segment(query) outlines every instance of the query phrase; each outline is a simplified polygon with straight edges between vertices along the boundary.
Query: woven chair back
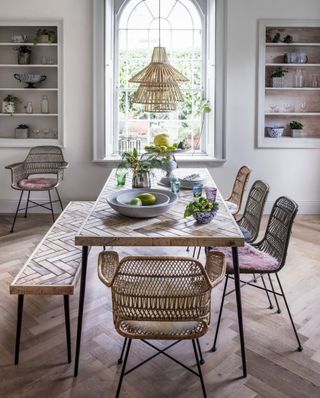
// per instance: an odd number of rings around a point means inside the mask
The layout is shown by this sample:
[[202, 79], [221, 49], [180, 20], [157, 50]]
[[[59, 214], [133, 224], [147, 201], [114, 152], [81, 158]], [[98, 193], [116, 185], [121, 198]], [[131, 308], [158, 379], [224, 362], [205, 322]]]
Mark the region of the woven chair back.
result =
[[210, 319], [211, 289], [207, 276], [200, 262], [184, 257], [127, 257], [121, 260], [112, 287], [112, 293], [114, 320], [116, 324], [124, 320], [155, 321], [187, 321], [202, 320], [208, 323]]
[[59, 166], [64, 163], [64, 159], [63, 154], [61, 148], [54, 146], [38, 146], [32, 148], [24, 161], [25, 169], [28, 175], [33, 174], [53, 174], [57, 173]]
[[255, 181], [250, 190], [243, 214], [241, 218], [238, 222], [239, 225], [249, 231], [251, 239], [247, 241], [249, 243], [255, 241], [258, 235], [261, 223], [264, 208], [267, 197], [269, 193], [269, 185], [260, 180]]
[[227, 200], [237, 205], [237, 212], [240, 210], [245, 190], [251, 173], [251, 169], [250, 168], [246, 166], [242, 166], [239, 170], [237, 174], [235, 179], [230, 197]]
[[264, 238], [258, 245], [259, 249], [264, 251], [271, 255], [278, 260], [280, 269], [285, 263], [293, 222], [298, 211], [298, 205], [292, 200], [286, 197], [279, 197], [274, 204], [270, 216]]

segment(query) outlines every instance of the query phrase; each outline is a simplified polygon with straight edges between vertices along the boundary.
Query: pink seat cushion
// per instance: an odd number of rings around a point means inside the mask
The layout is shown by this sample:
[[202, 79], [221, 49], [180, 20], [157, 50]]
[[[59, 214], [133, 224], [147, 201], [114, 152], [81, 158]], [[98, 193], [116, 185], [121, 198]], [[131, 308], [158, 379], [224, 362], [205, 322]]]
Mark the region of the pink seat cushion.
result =
[[27, 179], [22, 179], [18, 181], [18, 185], [21, 189], [28, 190], [41, 190], [50, 189], [54, 187], [57, 183], [57, 180], [54, 178], [31, 178]]
[[[254, 273], [269, 272], [277, 270], [279, 267], [279, 263], [275, 258], [268, 254], [255, 248], [249, 244], [245, 244], [245, 247], [238, 247], [239, 264], [240, 272], [245, 273]], [[232, 252], [231, 248], [217, 248], [209, 250], [211, 251], [218, 250], [224, 253], [226, 257], [227, 265], [227, 273], [232, 274], [233, 272], [233, 267]]]

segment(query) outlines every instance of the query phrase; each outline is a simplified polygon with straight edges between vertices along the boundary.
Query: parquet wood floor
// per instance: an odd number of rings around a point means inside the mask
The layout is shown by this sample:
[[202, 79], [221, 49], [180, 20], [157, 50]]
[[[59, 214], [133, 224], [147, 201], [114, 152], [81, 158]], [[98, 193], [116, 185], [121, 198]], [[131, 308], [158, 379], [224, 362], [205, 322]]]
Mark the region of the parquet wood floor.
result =
[[[92, 249], [89, 257], [88, 278], [79, 377], [73, 379], [73, 366], [67, 364], [63, 308], [62, 297], [44, 296], [26, 297], [24, 314], [20, 363], [18, 367], [13, 366], [13, 356], [16, 320], [16, 296], [10, 296], [8, 287], [33, 249], [51, 225], [49, 216], [33, 214], [27, 219], [19, 219], [15, 233], [7, 234], [12, 218], [0, 215], [0, 398], [101, 398], [114, 396], [119, 376], [117, 361], [123, 340], [114, 331], [112, 320], [110, 292], [97, 280], [96, 261], [99, 249]], [[203, 368], [208, 396], [220, 398], [295, 398], [320, 397], [320, 216], [298, 216], [294, 228], [286, 266], [280, 274], [305, 350], [300, 353], [296, 352], [296, 342], [285, 310], [281, 315], [267, 308], [267, 301], [263, 292], [249, 287], [242, 289], [248, 364], [248, 377], [241, 380], [240, 357], [234, 294], [227, 296], [217, 352], [209, 354], [221, 295], [221, 284], [213, 293], [213, 312], [210, 332], [201, 340], [206, 362]], [[158, 357], [125, 378], [121, 398], [202, 398], [199, 379], [164, 357]], [[194, 364], [191, 342], [182, 342], [171, 352], [189, 366]], [[129, 366], [153, 353], [148, 347], [138, 342], [133, 342]], [[75, 340], [78, 298], [78, 288], [70, 303], [72, 324], [73, 348]], [[181, 248], [140, 248], [138, 253], [183, 253]], [[137, 254], [137, 248], [121, 250], [122, 254]], [[160, 346], [167, 344], [159, 342]]]

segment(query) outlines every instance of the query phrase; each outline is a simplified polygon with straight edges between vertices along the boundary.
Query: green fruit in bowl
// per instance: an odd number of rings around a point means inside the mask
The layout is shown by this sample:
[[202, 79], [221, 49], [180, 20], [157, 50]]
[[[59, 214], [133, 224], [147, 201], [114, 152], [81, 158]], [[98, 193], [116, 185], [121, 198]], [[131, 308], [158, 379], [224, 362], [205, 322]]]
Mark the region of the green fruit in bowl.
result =
[[130, 205], [137, 206], [142, 206], [142, 202], [141, 199], [140, 199], [137, 197], [135, 198], [130, 201]]
[[170, 138], [168, 134], [162, 133], [164, 134], [159, 134], [154, 137], [154, 144], [157, 146], [163, 146], [167, 147], [171, 145]]
[[155, 204], [157, 200], [156, 196], [150, 193], [142, 193], [138, 195], [137, 195], [136, 199], [139, 199], [142, 203], [143, 206], [148, 206], [153, 205]]

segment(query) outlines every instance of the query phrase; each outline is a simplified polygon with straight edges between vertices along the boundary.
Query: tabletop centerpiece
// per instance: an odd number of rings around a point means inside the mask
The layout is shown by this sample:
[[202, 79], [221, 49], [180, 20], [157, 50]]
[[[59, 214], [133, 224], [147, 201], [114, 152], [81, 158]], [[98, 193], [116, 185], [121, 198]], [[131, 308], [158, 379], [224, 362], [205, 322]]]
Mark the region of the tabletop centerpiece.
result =
[[212, 221], [218, 211], [219, 205], [216, 201], [210, 201], [204, 197], [199, 197], [199, 198], [187, 204], [186, 209], [185, 207], [184, 218], [188, 217], [192, 215], [198, 224], [206, 224]]

